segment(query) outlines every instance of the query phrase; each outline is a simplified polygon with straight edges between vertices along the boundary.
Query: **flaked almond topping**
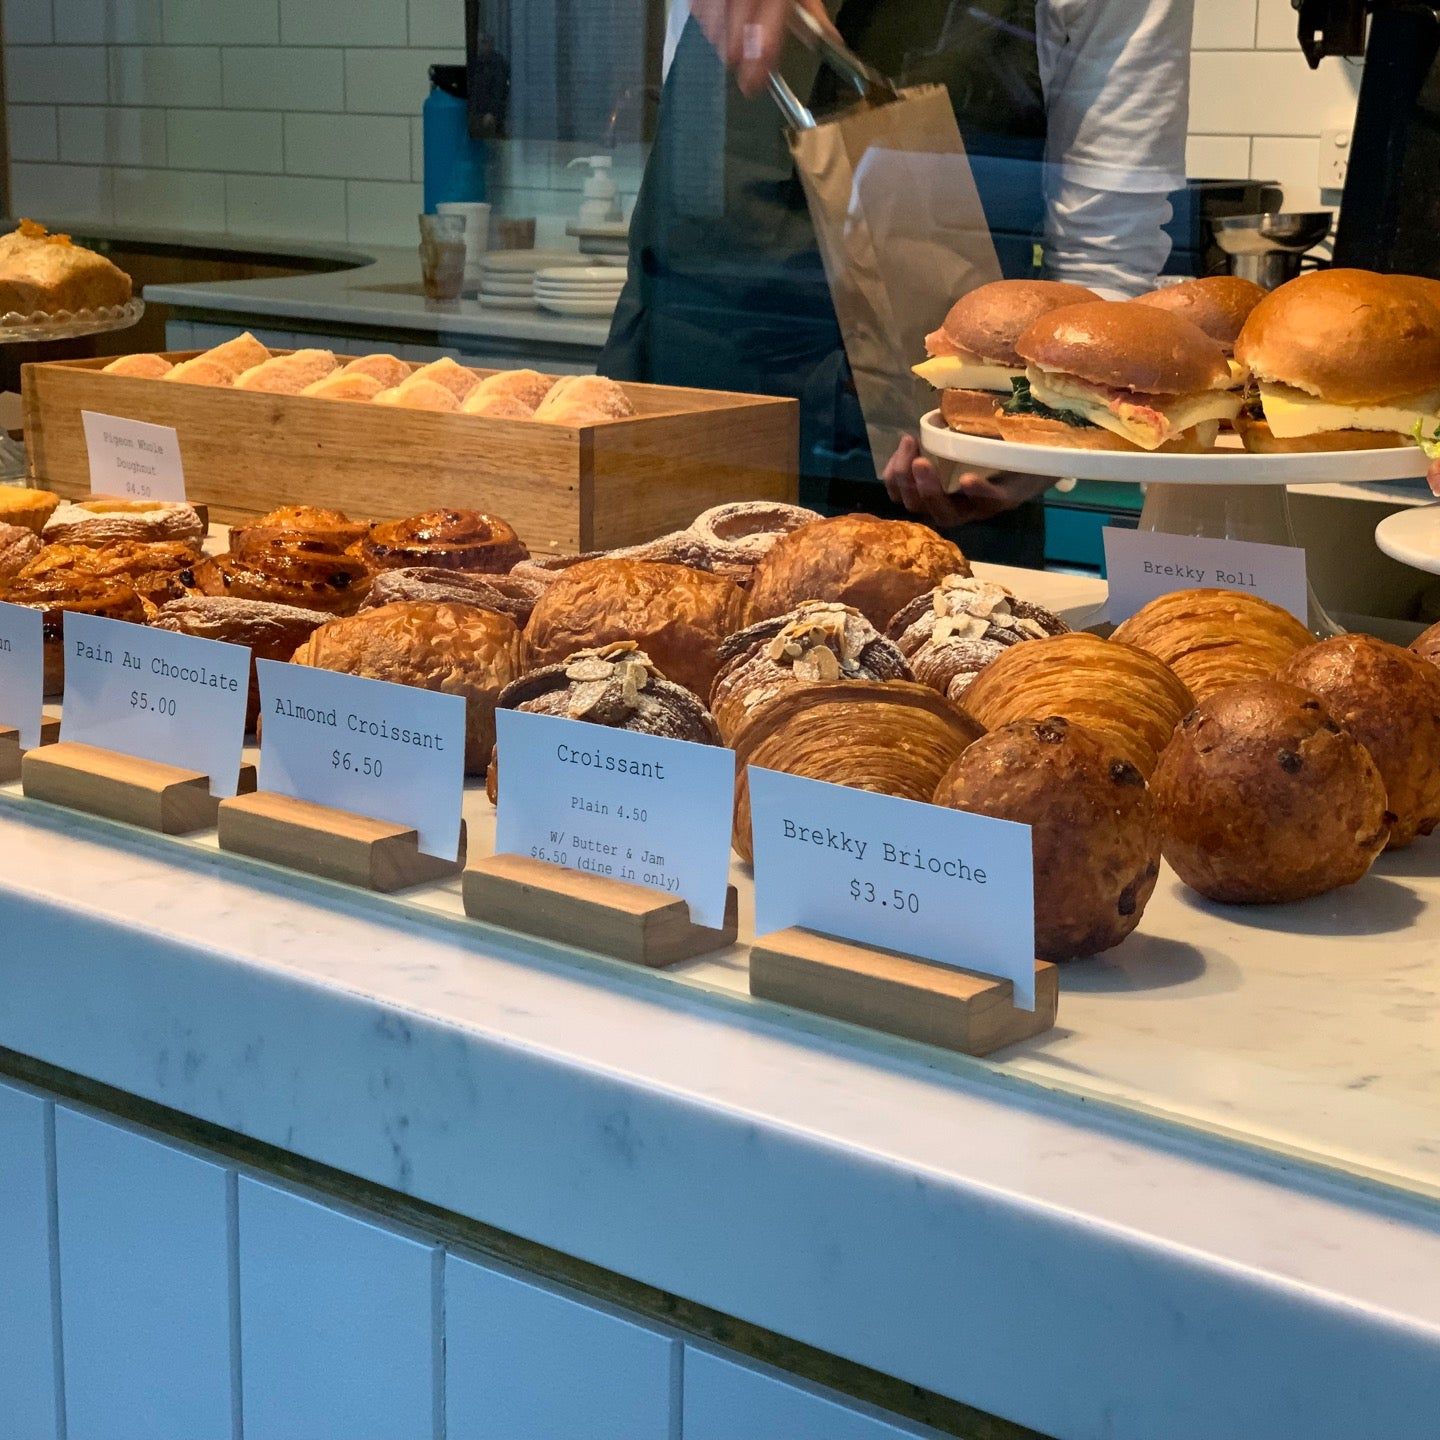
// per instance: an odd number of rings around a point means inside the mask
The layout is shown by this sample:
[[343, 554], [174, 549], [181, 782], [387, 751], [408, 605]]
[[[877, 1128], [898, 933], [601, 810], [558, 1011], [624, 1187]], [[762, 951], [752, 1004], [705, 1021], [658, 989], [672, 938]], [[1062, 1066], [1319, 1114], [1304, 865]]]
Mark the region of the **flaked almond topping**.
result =
[[983, 618], [962, 614], [940, 617], [934, 625], [931, 637], [934, 643], [941, 644], [957, 641], [970, 641], [983, 639], [989, 629], [989, 621]]
[[570, 694], [567, 708], [570, 718], [582, 719], [598, 708], [605, 698], [609, 685], [607, 680], [594, 680], [578, 684]]
[[816, 646], [807, 651], [794, 665], [794, 672], [797, 678], [808, 681], [828, 681], [839, 680], [841, 673], [840, 662], [831, 650], [823, 646]]
[[608, 680], [614, 672], [615, 666], [613, 662], [596, 654], [587, 654], [573, 660], [566, 666], [565, 673], [567, 679], [577, 682], [600, 682]]
[[1010, 628], [1029, 638], [1036, 639], [1047, 638], [1047, 632], [1043, 626], [1035, 620], [1027, 618], [1012, 617]]

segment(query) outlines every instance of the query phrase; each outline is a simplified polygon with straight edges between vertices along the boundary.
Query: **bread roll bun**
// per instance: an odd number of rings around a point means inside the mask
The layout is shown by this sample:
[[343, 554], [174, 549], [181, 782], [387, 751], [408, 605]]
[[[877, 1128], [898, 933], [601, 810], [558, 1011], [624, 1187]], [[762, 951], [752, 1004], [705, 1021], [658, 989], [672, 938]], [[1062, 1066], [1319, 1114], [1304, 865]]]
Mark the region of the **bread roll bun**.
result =
[[1231, 275], [1217, 275], [1183, 281], [1160, 288], [1136, 298], [1136, 303], [1168, 311], [1190, 321], [1221, 346], [1227, 355], [1232, 354], [1238, 336], [1250, 314], [1267, 293], [1262, 287], [1250, 280]]
[[[1001, 411], [996, 420], [1002, 438], [1016, 443], [1055, 446], [1094, 451], [1136, 451], [1144, 448], [1100, 426], [1077, 426], [1039, 415], [1023, 413], [1011, 415]], [[1146, 453], [1202, 453], [1212, 449], [1217, 428], [1213, 423], [1190, 428]]]
[[940, 403], [941, 416], [947, 425], [958, 432], [1000, 438], [1001, 432], [998, 417], [999, 407], [1005, 397], [995, 392], [981, 390], [947, 389], [941, 392]]
[[1409, 279], [1344, 268], [1310, 271], [1273, 290], [1253, 311], [1236, 342], [1236, 356], [1259, 380], [1286, 385], [1341, 405], [1376, 405], [1440, 390], [1440, 306]]
[[461, 407], [461, 412], [467, 415], [528, 422], [533, 419], [533, 409], [517, 396], [500, 393], [481, 394], [478, 388], [466, 398]]
[[1136, 928], [1157, 881], [1162, 850], [1159, 817], [1142, 775], [1105, 737], [1057, 716], [1012, 723], [979, 738], [948, 770], [936, 790], [933, 803], [1030, 826], [1033, 852], [1036, 954], [1041, 959], [1059, 961], [1092, 955], [1117, 945]]
[[751, 588], [752, 610], [756, 619], [787, 613], [806, 600], [827, 600], [854, 607], [882, 631], [897, 610], [919, 595], [932, 589], [948, 574], [970, 575], [970, 565], [959, 548], [926, 525], [855, 514], [817, 520], [781, 536], [757, 566]]
[[1163, 754], [1151, 787], [1162, 819], [1164, 857], [1187, 885], [1213, 901], [1240, 904], [1283, 903], [1307, 898], [1360, 880], [1386, 845], [1393, 817], [1387, 809], [1385, 785], [1367, 749], [1331, 716], [1318, 696], [1271, 679], [1234, 686], [1213, 695], [1188, 716]]
[[1055, 714], [1106, 737], [1122, 757], [1148, 778], [1181, 718], [1193, 708], [1193, 698], [1181, 680], [1158, 659], [1135, 646], [1078, 632], [1032, 641], [1009, 648], [982, 671], [965, 692], [964, 706], [989, 730], [1020, 720], [1040, 720]]
[[454, 412], [459, 410], [459, 403], [452, 390], [429, 380], [413, 376], [396, 387], [376, 394], [373, 404], [439, 412]]
[[192, 384], [216, 388], [228, 388], [233, 386], [236, 378], [236, 372], [229, 367], [215, 362], [202, 355], [176, 364], [171, 370], [159, 377], [163, 382]]
[[163, 378], [174, 368], [172, 362], [159, 355], [149, 354], [132, 354], [119, 357], [103, 367], [103, 373], [132, 378], [153, 379]]
[[399, 386], [411, 375], [413, 366], [395, 356], [387, 353], [375, 353], [350, 360], [343, 365], [341, 373], [367, 376], [376, 380], [383, 390]]
[[494, 714], [499, 693], [525, 671], [522, 634], [508, 617], [460, 603], [397, 602], [333, 621], [315, 630], [293, 655], [293, 662], [464, 697], [466, 701], [465, 771], [469, 774], [484, 775], [495, 740]]
[[1114, 631], [1112, 640], [1136, 645], [1159, 658], [1183, 681], [1198, 702], [1229, 685], [1268, 678], [1291, 656], [1313, 644], [1314, 638], [1304, 624], [1285, 610], [1254, 594], [1220, 589], [1186, 589], [1162, 595], [1137, 611]]
[[750, 715], [733, 739], [737, 765], [736, 811], [733, 844], [736, 852], [747, 864], [753, 857], [747, 766], [752, 765], [864, 790], [928, 803], [949, 766], [982, 734], [982, 728], [967, 712], [925, 686], [902, 680], [881, 682], [842, 680], [830, 684], [790, 688]]
[[252, 334], [247, 331], [204, 352], [199, 358], [211, 364], [229, 370], [235, 377], [271, 358], [270, 350]]
[[633, 417], [635, 409], [627, 394], [619, 384], [601, 375], [564, 376], [553, 385], [535, 411], [533, 418], [538, 422], [576, 427]]
[[1239, 415], [1231, 423], [1247, 452], [1265, 454], [1288, 453], [1308, 453], [1397, 447], [1411, 445], [1410, 438], [1397, 433], [1359, 430], [1332, 430], [1299, 437], [1277, 438], [1265, 419]]
[[450, 391], [458, 402], [462, 402], [481, 382], [481, 377], [474, 371], [464, 367], [451, 357], [443, 357], [420, 367], [414, 372], [411, 379], [427, 381], [441, 386]]
[[[1101, 297], [1084, 287], [1064, 282], [1040, 280], [1002, 280], [980, 285], [955, 302], [940, 328], [950, 354], [962, 350], [980, 359], [1013, 368], [1024, 368], [1015, 348], [1019, 336], [1040, 316], [1063, 306], [1099, 301]], [[947, 347], [940, 346], [937, 351], [942, 354]]]
[[1394, 818], [1388, 844], [1391, 849], [1405, 848], [1419, 835], [1430, 835], [1440, 821], [1440, 670], [1414, 653], [1368, 635], [1348, 634], [1327, 639], [1294, 655], [1279, 668], [1275, 678], [1317, 694], [1333, 717], [1366, 747], [1379, 770]]
[[718, 648], [723, 638], [744, 626], [748, 614], [744, 593], [727, 578], [668, 563], [601, 558], [581, 562], [560, 572], [535, 605], [525, 632], [534, 665], [556, 664], [577, 651], [602, 647], [616, 641], [634, 640], [666, 678], [685, 686], [703, 699], [708, 697], [718, 666]]
[[498, 398], [508, 399], [524, 409], [527, 416], [531, 416], [557, 382], [555, 378], [529, 368], [498, 372], [482, 379], [466, 398], [466, 403], [462, 407], [466, 413], [475, 413], [471, 407]]
[[365, 403], [373, 400], [383, 389], [381, 382], [370, 375], [340, 370], [312, 383], [300, 392], [303, 396], [341, 401]]
[[284, 395], [298, 395], [308, 387], [331, 374], [337, 368], [337, 359], [331, 351], [319, 349], [301, 349], [285, 355], [275, 356], [241, 373], [234, 381], [234, 389]]

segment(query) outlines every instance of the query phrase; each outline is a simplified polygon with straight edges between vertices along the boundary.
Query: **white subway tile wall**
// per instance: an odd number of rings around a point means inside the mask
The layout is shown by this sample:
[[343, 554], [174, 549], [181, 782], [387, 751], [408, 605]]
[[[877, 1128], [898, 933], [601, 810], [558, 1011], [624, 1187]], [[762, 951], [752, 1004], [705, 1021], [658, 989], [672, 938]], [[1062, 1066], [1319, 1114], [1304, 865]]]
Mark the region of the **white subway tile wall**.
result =
[[[0, 0], [14, 207], [68, 223], [129, 218], [152, 201], [151, 222], [301, 239], [412, 244], [423, 169], [420, 115], [430, 65], [463, 60], [460, 0], [105, 0]], [[1292, 208], [1338, 203], [1338, 195], [1318, 188], [1319, 135], [1352, 124], [1360, 68], [1332, 59], [1312, 73], [1299, 53], [1291, 0], [1195, 0], [1189, 164], [1192, 176], [1276, 179]], [[506, 141], [497, 167], [503, 211], [537, 216], [542, 242], [561, 239], [583, 177], [565, 163], [594, 146]], [[627, 204], [638, 187], [644, 153], [632, 145], [616, 154], [616, 179]]]

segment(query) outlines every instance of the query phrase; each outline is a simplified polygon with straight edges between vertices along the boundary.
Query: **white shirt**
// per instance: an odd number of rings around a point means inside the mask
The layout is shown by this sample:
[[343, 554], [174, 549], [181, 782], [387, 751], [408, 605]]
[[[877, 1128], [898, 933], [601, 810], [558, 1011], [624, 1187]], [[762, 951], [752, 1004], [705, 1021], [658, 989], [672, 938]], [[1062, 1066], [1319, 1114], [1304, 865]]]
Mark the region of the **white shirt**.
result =
[[[1047, 275], [1088, 286], [1112, 297], [1149, 290], [1168, 257], [1171, 243], [1162, 228], [1172, 214], [1167, 194], [1184, 185], [1188, 121], [1190, 52], [1194, 0], [1037, 0], [1037, 51], [1048, 120], [1045, 249]], [[666, 71], [689, 13], [689, 0], [671, 0], [667, 17]]]

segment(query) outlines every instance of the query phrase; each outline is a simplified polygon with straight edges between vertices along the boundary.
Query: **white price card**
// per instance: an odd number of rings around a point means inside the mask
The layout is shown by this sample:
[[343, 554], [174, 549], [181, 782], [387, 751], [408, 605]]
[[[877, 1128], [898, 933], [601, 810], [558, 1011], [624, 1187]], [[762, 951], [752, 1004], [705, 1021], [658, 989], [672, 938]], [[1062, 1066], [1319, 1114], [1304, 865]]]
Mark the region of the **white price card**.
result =
[[752, 820], [757, 936], [797, 926], [1012, 981], [1017, 1007], [1034, 1010], [1034, 940], [1033, 861], [1029, 826], [752, 767], [748, 771]]
[[32, 749], [40, 744], [43, 697], [43, 612], [38, 609], [0, 602], [0, 727], [18, 729], [20, 749]]
[[447, 860], [459, 859], [466, 731], [465, 697], [299, 665], [262, 660], [257, 663], [261, 698], [261, 757], [258, 788], [415, 829], [421, 853]]
[[187, 497], [178, 435], [174, 428], [88, 411], [81, 412], [88, 457], [92, 494], [183, 502]]
[[1283, 608], [1304, 623], [1308, 623], [1308, 593], [1305, 550], [1296, 547], [1131, 530], [1112, 526], [1103, 531], [1109, 593], [1106, 617], [1117, 625], [1154, 599], [1179, 589], [1218, 588], [1252, 593]]
[[730, 749], [627, 731], [569, 719], [505, 710], [497, 712], [498, 800], [496, 850], [649, 887], [686, 900], [694, 924], [717, 929], [725, 924], [736, 757]]
[[64, 616], [65, 683], [61, 741], [79, 742], [209, 775], [213, 795], [233, 796], [237, 791], [243, 744], [251, 656], [247, 647], [76, 613]]

